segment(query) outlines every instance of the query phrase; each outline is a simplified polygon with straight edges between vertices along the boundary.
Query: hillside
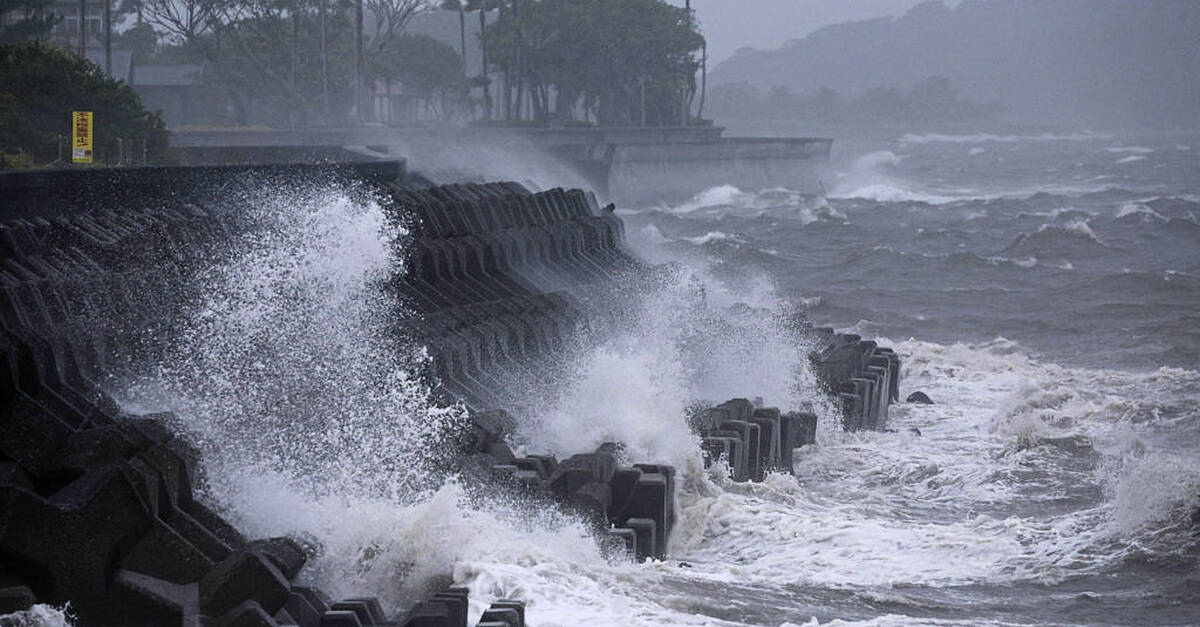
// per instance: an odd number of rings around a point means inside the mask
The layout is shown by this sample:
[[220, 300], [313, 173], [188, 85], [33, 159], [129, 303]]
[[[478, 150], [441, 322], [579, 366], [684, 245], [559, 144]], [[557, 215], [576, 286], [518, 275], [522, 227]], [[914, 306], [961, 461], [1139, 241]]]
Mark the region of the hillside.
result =
[[946, 76], [964, 97], [979, 102], [1003, 103], [1008, 118], [1015, 121], [1105, 125], [1195, 127], [1200, 116], [1200, 2], [1193, 0], [1037, 0], [966, 0], [954, 9], [936, 1], [919, 5], [900, 17], [868, 20], [827, 27], [773, 51], [745, 49], [713, 70], [709, 86], [745, 82], [765, 91], [777, 86], [789, 87], [796, 94], [809, 94], [824, 86], [845, 94], [856, 94], [873, 87], [907, 87], [931, 76]]

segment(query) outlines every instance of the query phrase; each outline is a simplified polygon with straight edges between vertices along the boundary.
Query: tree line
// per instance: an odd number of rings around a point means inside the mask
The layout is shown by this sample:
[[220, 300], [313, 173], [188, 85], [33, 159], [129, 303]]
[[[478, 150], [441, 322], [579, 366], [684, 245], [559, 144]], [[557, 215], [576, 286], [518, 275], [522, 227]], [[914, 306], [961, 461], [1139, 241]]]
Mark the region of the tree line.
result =
[[[699, 112], [697, 79], [704, 42], [690, 7], [675, 7], [662, 0], [108, 0], [117, 3], [114, 22], [134, 24], [113, 35], [115, 45], [134, 49], [136, 63], [192, 63], [203, 67], [203, 89], [194, 108], [210, 111], [230, 124], [247, 125], [257, 123], [294, 127], [372, 120], [375, 106], [371, 93], [396, 88], [420, 107], [423, 117], [464, 122], [522, 124], [678, 125], [690, 123]], [[453, 45], [407, 30], [416, 17], [433, 10], [456, 11], [459, 18], [461, 40]], [[51, 0], [0, 0], [29, 14], [30, 22], [8, 29], [12, 38], [37, 38], [54, 20], [32, 7], [50, 6]], [[481, 74], [466, 75], [467, 20], [477, 20]]]
[[690, 124], [697, 94], [696, 78], [704, 42], [691, 7], [679, 8], [658, 0], [514, 0], [510, 2], [477, 0], [464, 6], [481, 12], [494, 6], [498, 18], [483, 29], [482, 48], [487, 58], [484, 67], [494, 66], [503, 76], [501, 102], [494, 104], [486, 93], [487, 118], [501, 104], [506, 120], [590, 122], [606, 126], [659, 126]]

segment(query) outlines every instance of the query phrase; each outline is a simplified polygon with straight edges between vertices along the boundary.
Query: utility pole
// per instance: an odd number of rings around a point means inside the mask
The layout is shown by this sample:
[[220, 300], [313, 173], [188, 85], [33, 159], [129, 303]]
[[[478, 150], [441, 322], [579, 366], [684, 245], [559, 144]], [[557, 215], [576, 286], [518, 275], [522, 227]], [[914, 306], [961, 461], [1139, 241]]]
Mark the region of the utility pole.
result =
[[326, 10], [327, 0], [320, 0], [319, 5], [319, 18], [321, 65], [322, 88], [324, 111], [325, 116], [329, 116], [329, 94], [328, 71], [327, 37], [326, 22]]
[[112, 56], [111, 41], [112, 37], [111, 14], [111, 0], [102, 0], [104, 4], [103, 14], [104, 30], [105, 73], [112, 78]]
[[462, 105], [467, 117], [471, 116], [472, 112], [468, 105], [470, 94], [470, 90], [466, 52], [466, 29], [465, 0], [459, 0], [458, 5], [460, 28], [460, 46], [462, 66]]
[[364, 29], [363, 0], [356, 0], [355, 7], [356, 57], [356, 62], [354, 79], [355, 103], [358, 121], [362, 122], [367, 120], [364, 103], [364, 46], [363, 33]]
[[703, 118], [704, 109], [705, 107], [707, 84], [707, 42], [705, 39], [702, 50], [702, 79], [701, 96], [697, 118]]
[[80, 0], [79, 7], [79, 56], [81, 59], [86, 58], [86, 0]]
[[646, 127], [647, 123], [646, 108], [645, 81], [644, 77], [639, 79], [640, 87], [640, 127]]
[[[690, 96], [686, 85], [681, 90], [681, 126], [687, 126], [690, 115]], [[690, 35], [692, 28], [692, 15], [691, 0], [685, 0], [686, 25]]]
[[493, 103], [490, 88], [490, 82], [486, 46], [483, 39], [486, 28], [486, 3], [481, 1], [480, 6], [479, 13], [481, 52], [481, 69], [483, 80], [483, 89], [486, 119], [491, 121], [492, 115]]

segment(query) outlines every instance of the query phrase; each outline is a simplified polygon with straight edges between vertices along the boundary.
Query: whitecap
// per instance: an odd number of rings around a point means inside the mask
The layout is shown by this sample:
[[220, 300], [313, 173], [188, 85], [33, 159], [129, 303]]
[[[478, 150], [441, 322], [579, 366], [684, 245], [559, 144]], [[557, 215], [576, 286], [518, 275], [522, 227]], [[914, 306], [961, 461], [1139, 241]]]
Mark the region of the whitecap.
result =
[[1138, 203], [1128, 203], [1123, 205], [1115, 214], [1115, 218], [1122, 218], [1135, 215], [1140, 216], [1142, 220], [1147, 222], [1153, 219], [1166, 222], [1168, 219], [1156, 211], [1144, 204]]
[[655, 245], [667, 243], [670, 240], [664, 236], [655, 224], [648, 224], [641, 228], [638, 232], [644, 242]]
[[1119, 154], [1129, 153], [1137, 155], [1142, 155], [1154, 153], [1154, 149], [1142, 146], [1114, 146], [1114, 147], [1105, 148], [1107, 152]]
[[1087, 220], [1071, 220], [1064, 224], [1044, 224], [1039, 227], [1037, 233], [1042, 233], [1059, 232], [1078, 237], [1082, 237], [1094, 242], [1104, 244], [1091, 228]]
[[993, 256], [987, 258], [988, 263], [992, 265], [1000, 265], [1005, 263], [1009, 263], [1024, 268], [1031, 268], [1038, 265], [1038, 257], [1031, 256], [1024, 258], [1015, 259], [999, 256]]
[[1057, 134], [1023, 135], [971, 134], [958, 135], [932, 133], [934, 134], [906, 134], [899, 139], [900, 143], [915, 144], [948, 143], [962, 144], [967, 143], [1006, 143], [1029, 142], [1080, 141], [1087, 141], [1103, 139], [1111, 139], [1111, 135], [1101, 135], [1089, 133]]
[[736, 205], [748, 197], [752, 197], [752, 194], [748, 194], [733, 185], [720, 185], [708, 189], [698, 194], [691, 200], [678, 206], [667, 209], [674, 213], [691, 213], [703, 209]]
[[1146, 157], [1142, 155], [1133, 155], [1122, 158], [1115, 162], [1118, 164], [1123, 164], [1134, 163], [1146, 160]]
[[733, 239], [733, 237], [726, 233], [718, 231], [710, 231], [704, 235], [685, 239], [690, 242], [697, 245], [701, 245], [716, 241], [723, 241]]

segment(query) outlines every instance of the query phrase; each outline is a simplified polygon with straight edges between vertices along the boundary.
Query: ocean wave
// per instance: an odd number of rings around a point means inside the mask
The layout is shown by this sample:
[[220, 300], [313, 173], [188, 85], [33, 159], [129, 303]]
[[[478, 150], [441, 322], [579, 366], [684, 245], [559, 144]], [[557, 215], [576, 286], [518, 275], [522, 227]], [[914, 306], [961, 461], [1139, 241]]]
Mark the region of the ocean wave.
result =
[[664, 236], [655, 224], [647, 224], [637, 232], [646, 243], [657, 245], [669, 242], [670, 240]]
[[730, 209], [762, 212], [773, 211], [795, 212], [801, 215], [819, 215], [820, 211], [830, 209], [824, 198], [784, 188], [771, 188], [755, 192], [747, 192], [730, 185], [722, 185], [705, 190], [688, 201], [677, 206], [660, 208], [663, 212], [680, 215], [718, 213]]
[[1115, 146], [1104, 149], [1109, 153], [1122, 154], [1127, 154], [1144, 155], [1154, 153], [1154, 149], [1142, 146]]
[[723, 232], [717, 231], [710, 231], [704, 235], [695, 237], [685, 238], [688, 241], [697, 245], [702, 245], [716, 241], [723, 241], [732, 239], [736, 239], [735, 237]]
[[744, 200], [753, 196], [732, 185], [722, 185], [705, 190], [697, 195], [690, 201], [672, 209], [676, 213], [690, 213], [700, 209], [725, 206], [733, 206]]
[[1064, 225], [1052, 224], [1043, 224], [1038, 230], [1039, 233], [1055, 231], [1064, 232], [1069, 234], [1086, 238], [1097, 243], [1102, 243], [1091, 228], [1089, 224], [1086, 220], [1073, 220]]
[[[1148, 375], [1066, 368], [1036, 360], [1016, 342], [1000, 338], [987, 343], [944, 345], [910, 340], [893, 344], [904, 358], [906, 387], [930, 392], [937, 406], [894, 405], [890, 422], [897, 433], [826, 433], [817, 445], [797, 451], [796, 480], [779, 474], [761, 485], [732, 485], [716, 476], [707, 491], [683, 496], [676, 556], [704, 566], [704, 580], [848, 587], [904, 585], [935, 586], [1058, 580], [1085, 572], [1101, 572], [1149, 545], [1159, 555], [1196, 544], [1185, 535], [1160, 538], [1155, 527], [1180, 523], [1183, 488], [1170, 491], [1134, 491], [1136, 469], [1111, 451], [1124, 435], [1115, 432], [1135, 404], [1150, 413], [1170, 388], [1200, 386], [1200, 373], [1167, 369]], [[1190, 481], [1183, 468], [1161, 467], [1155, 481]], [[1140, 509], [1127, 502], [1133, 494], [1144, 494], [1153, 502]], [[1142, 520], [1126, 520], [1125, 511], [1151, 512]], [[920, 428], [920, 438], [908, 432], [907, 427]]]
[[1155, 220], [1162, 222], [1166, 222], [1169, 220], [1161, 214], [1144, 204], [1138, 203], [1125, 203], [1113, 216], [1118, 219], [1136, 216], [1143, 222], [1148, 222]]
[[897, 177], [894, 173], [894, 169], [904, 158], [886, 150], [869, 153], [859, 158], [848, 172], [839, 174], [840, 180], [828, 197], [838, 199], [860, 199], [881, 202], [918, 202], [930, 204], [945, 204], [959, 200], [952, 197], [923, 192]]
[[1031, 268], [1038, 265], [1038, 259], [1032, 256], [1021, 259], [1013, 259], [997, 256], [992, 256], [987, 258], [987, 262], [994, 265], [1000, 265], [1005, 263], [1009, 263], [1024, 268]]
[[1109, 246], [1096, 235], [1086, 220], [1074, 220], [1064, 223], [1043, 223], [1035, 232], [1018, 234], [1004, 252], [1063, 260], [1064, 256], [1081, 254], [1086, 255], [1095, 255], [1108, 250]]
[[1097, 213], [1071, 206], [1055, 208], [1049, 211], [1022, 211], [1017, 214], [1017, 218], [1035, 217], [1056, 220], [1063, 217], [1086, 220], [1097, 215]]
[[915, 144], [952, 143], [956, 144], [973, 143], [1007, 143], [1030, 142], [1085, 141], [1112, 139], [1111, 135], [1084, 133], [1061, 134], [1019, 135], [1002, 135], [981, 133], [977, 134], [954, 135], [950, 134], [907, 134], [901, 137], [898, 141], [902, 143]]
[[877, 202], [912, 202], [939, 205], [955, 202], [960, 199], [915, 191], [887, 183], [872, 183], [860, 187], [848, 188], [840, 188], [832, 194], [830, 198], [871, 200]]
[[849, 219], [846, 214], [833, 208], [826, 202], [821, 202], [809, 207], [803, 207], [798, 214], [802, 224], [807, 225], [819, 222], [846, 223]]
[[1121, 164], [1126, 164], [1139, 162], [1144, 161], [1148, 158], [1143, 155], [1131, 155], [1118, 160], [1114, 163]]

